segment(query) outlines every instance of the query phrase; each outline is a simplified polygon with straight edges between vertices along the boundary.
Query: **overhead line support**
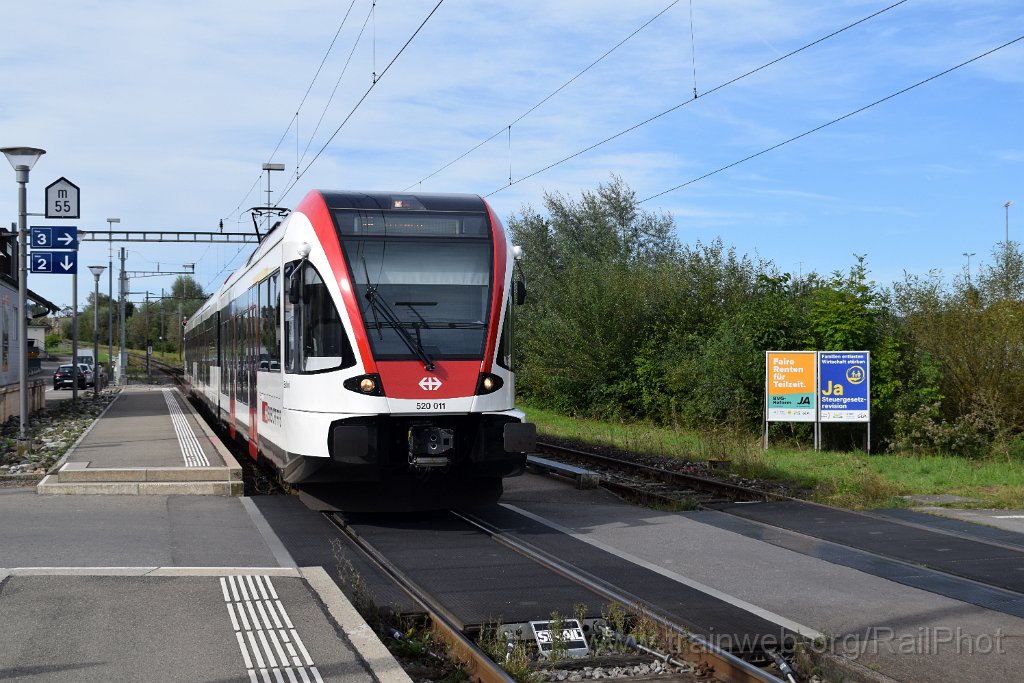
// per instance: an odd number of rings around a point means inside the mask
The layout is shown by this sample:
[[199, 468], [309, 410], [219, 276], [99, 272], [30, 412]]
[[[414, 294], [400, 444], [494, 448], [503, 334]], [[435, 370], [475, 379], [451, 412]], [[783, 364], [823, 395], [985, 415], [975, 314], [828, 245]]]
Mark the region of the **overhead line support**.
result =
[[138, 242], [203, 243], [257, 243], [257, 237], [251, 233], [232, 233], [197, 231], [165, 231], [153, 230], [85, 231], [79, 230], [78, 235], [79, 241], [105, 241]]

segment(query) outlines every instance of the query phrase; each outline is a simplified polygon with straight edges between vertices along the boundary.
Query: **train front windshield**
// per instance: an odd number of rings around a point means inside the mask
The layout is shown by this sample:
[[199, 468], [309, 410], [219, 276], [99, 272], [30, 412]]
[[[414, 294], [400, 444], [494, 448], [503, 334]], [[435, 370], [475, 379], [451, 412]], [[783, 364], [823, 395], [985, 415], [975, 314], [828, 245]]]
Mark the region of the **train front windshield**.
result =
[[375, 212], [337, 211], [335, 215], [347, 263], [374, 355], [379, 360], [400, 360], [481, 359], [484, 353], [491, 302], [493, 253], [489, 221], [485, 215], [411, 212]]

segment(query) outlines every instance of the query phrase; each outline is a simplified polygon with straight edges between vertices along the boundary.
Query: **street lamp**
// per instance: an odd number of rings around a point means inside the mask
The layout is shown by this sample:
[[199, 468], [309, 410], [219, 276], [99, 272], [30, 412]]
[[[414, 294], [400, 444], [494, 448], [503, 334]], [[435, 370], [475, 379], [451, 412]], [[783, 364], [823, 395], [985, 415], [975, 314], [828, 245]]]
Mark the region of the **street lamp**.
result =
[[[111, 377], [113, 377], [113, 356], [112, 351], [113, 329], [113, 309], [112, 286], [113, 277], [112, 256], [112, 236], [108, 233], [108, 264], [109, 268], [108, 275], [108, 364], [110, 371]], [[107, 218], [109, 231], [112, 232], [112, 228], [113, 224], [120, 223], [120, 218]]]
[[98, 310], [99, 279], [106, 266], [88, 266], [94, 277], [95, 286], [94, 291], [94, 363], [93, 371], [94, 389], [94, 399], [97, 397], [101, 382], [98, 374], [101, 367], [98, 360], [98, 350], [99, 346], [98, 325], [99, 316]]
[[1010, 206], [1014, 203], [1013, 200], [1008, 200], [1004, 205], [1006, 215], [1005, 224], [1005, 240], [1008, 246], [1009, 239], [1008, 238], [1008, 211]]
[[973, 252], [969, 253], [968, 252], [964, 252], [961, 254], [967, 258], [967, 278], [968, 290], [970, 290], [972, 285], [971, 284], [970, 258], [977, 254]]
[[19, 358], [19, 397], [20, 407], [18, 449], [20, 454], [28, 451], [27, 423], [28, 416], [27, 357], [27, 211], [26, 186], [29, 180], [29, 173], [45, 150], [31, 147], [6, 147], [0, 148], [16, 172], [16, 181], [18, 185], [19, 225], [19, 258], [18, 341], [20, 345]]

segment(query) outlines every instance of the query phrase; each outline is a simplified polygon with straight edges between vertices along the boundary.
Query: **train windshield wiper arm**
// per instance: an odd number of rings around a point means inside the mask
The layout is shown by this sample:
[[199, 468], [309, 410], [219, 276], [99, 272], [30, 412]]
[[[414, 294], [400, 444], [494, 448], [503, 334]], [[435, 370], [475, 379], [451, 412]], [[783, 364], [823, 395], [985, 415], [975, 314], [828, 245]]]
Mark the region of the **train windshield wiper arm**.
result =
[[375, 287], [368, 284], [365, 292], [365, 296], [374, 312], [386, 320], [396, 331], [399, 336], [410, 350], [423, 362], [426, 370], [433, 371], [435, 367], [434, 363], [421, 344], [411, 336], [403, 323], [380, 297]]

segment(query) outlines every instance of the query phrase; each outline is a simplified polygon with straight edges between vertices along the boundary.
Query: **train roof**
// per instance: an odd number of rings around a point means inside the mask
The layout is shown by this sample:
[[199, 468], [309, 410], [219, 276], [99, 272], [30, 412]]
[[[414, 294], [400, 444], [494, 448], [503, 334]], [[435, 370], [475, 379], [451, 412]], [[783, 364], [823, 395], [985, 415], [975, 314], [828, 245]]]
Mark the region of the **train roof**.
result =
[[326, 204], [331, 209], [380, 210], [392, 208], [395, 199], [413, 198], [419, 202], [423, 210], [445, 212], [487, 212], [486, 204], [479, 195], [465, 194], [389, 192], [369, 191], [365, 192], [355, 191], [337, 191], [319, 190]]

